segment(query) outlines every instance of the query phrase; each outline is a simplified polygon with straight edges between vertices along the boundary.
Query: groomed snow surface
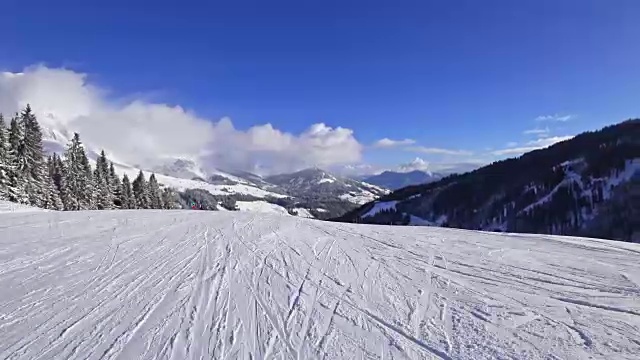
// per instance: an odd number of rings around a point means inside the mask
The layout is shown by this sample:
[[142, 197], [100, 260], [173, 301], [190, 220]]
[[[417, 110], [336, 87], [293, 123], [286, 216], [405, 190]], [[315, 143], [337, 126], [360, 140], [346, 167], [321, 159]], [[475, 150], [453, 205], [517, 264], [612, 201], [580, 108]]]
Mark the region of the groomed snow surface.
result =
[[640, 345], [640, 245], [554, 236], [510, 235], [425, 227], [395, 227], [332, 223], [272, 214], [229, 212], [131, 210], [125, 211], [1, 213], [0, 223], [0, 359], [311, 359], [315, 358], [336, 359], [638, 359]]

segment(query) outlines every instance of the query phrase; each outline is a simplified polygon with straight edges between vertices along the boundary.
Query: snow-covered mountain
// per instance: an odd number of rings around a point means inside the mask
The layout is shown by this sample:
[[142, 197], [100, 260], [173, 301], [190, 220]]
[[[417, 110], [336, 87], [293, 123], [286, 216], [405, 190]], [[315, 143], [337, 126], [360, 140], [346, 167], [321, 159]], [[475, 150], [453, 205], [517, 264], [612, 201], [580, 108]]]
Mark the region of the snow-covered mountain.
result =
[[[197, 159], [174, 157], [153, 159], [152, 164], [129, 164], [119, 159], [118, 155], [107, 151], [109, 160], [113, 161], [116, 173], [121, 177], [124, 173], [133, 180], [141, 170], [148, 174], [155, 173], [158, 182], [163, 186], [172, 187], [179, 191], [190, 189], [198, 189], [205, 190], [215, 196], [233, 197], [245, 202], [257, 201], [271, 205], [265, 206], [259, 203], [246, 205], [239, 203], [238, 210], [252, 210], [264, 212], [286, 213], [309, 217], [310, 213], [320, 218], [327, 218], [341, 215], [359, 205], [363, 204], [389, 192], [389, 191], [373, 185], [349, 179], [337, 177], [319, 169], [310, 169], [291, 174], [285, 174], [264, 178], [258, 175], [241, 171], [226, 171], [202, 166]], [[44, 125], [43, 130], [43, 144], [46, 152], [62, 154], [73, 134], [69, 131], [59, 127], [48, 127]], [[101, 150], [94, 147], [90, 144], [85, 144], [85, 149], [91, 161], [95, 162]]]
[[408, 186], [413, 185], [423, 184], [439, 180], [444, 176], [438, 173], [427, 172], [419, 170], [414, 170], [408, 172], [386, 171], [376, 175], [365, 177], [362, 181], [388, 189], [395, 190]]
[[444, 228], [375, 226], [326, 222], [251, 212], [208, 212], [172, 210], [0, 213], [0, 359], [320, 359], [636, 359], [640, 351], [640, 262], [640, 245], [592, 239], [537, 235], [495, 234]]
[[365, 182], [337, 176], [318, 168], [311, 168], [292, 173], [269, 176], [265, 178], [266, 181], [278, 186], [291, 195], [302, 198], [337, 198], [351, 202], [355, 204], [363, 204], [367, 202], [389, 193], [389, 190]]
[[518, 158], [504, 160], [465, 174], [453, 176], [429, 184], [406, 187], [341, 217], [338, 221], [390, 224], [429, 224], [462, 228], [498, 231], [577, 235], [640, 242], [640, 120], [629, 120], [619, 124], [607, 127], [599, 131], [585, 133], [547, 148], [525, 154]]

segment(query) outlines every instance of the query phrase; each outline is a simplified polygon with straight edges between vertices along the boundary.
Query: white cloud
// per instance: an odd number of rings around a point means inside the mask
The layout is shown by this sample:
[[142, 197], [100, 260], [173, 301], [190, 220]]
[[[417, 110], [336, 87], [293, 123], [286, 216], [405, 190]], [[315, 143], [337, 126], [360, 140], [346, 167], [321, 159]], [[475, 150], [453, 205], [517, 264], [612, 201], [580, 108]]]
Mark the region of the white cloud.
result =
[[526, 135], [535, 135], [543, 137], [548, 136], [550, 130], [547, 126], [547, 128], [537, 128], [526, 130], [523, 133]]
[[448, 163], [435, 163], [430, 166], [432, 172], [448, 174], [455, 173], [465, 173], [479, 168], [488, 164], [488, 161], [483, 160], [479, 159], [472, 159], [460, 162]]
[[542, 138], [534, 140], [527, 142], [528, 145], [532, 145], [536, 146], [545, 147], [552, 145], [559, 142], [567, 140], [573, 138], [573, 136], [553, 136], [555, 137]]
[[415, 143], [415, 140], [411, 139], [393, 140], [394, 139], [384, 138], [377, 141], [373, 144], [374, 147], [381, 148], [386, 148], [400, 146], [407, 145], [411, 145]]
[[521, 154], [535, 150], [540, 149], [540, 147], [530, 147], [532, 146], [526, 147], [527, 146], [523, 147], [517, 147], [498, 150], [492, 152], [492, 154], [499, 156], [508, 155], [512, 155]]
[[416, 158], [409, 162], [404, 164], [402, 164], [397, 168], [401, 172], [409, 172], [417, 170], [424, 171], [428, 171], [430, 163], [418, 157], [416, 157]]
[[356, 178], [362, 178], [367, 176], [376, 175], [388, 169], [385, 167], [379, 165], [364, 163], [358, 163], [360, 164], [339, 165], [330, 167], [326, 169], [338, 175], [347, 177]]
[[518, 145], [518, 143], [516, 142], [510, 142], [505, 145], [508, 147], [514, 147]]
[[529, 141], [522, 146], [516, 147], [517, 144], [505, 149], [497, 150], [492, 152], [492, 154], [497, 156], [512, 155], [522, 154], [531, 151], [547, 147], [559, 142], [567, 140], [573, 138], [573, 136], [557, 136], [553, 137], [543, 138]]
[[21, 73], [0, 72], [0, 110], [7, 115], [19, 110], [30, 103], [43, 127], [50, 129], [66, 129], [80, 133], [82, 141], [95, 148], [103, 148], [119, 160], [134, 164], [145, 164], [163, 157], [181, 157], [207, 159], [205, 166], [219, 167], [268, 173], [298, 170], [311, 165], [326, 166], [355, 163], [360, 160], [363, 147], [355, 138], [352, 130], [340, 127], [333, 128], [322, 123], [314, 124], [300, 134], [292, 134], [276, 129], [270, 124], [254, 126], [246, 130], [235, 129], [230, 119], [224, 118], [216, 122], [201, 117], [181, 107], [136, 100], [124, 103], [108, 99], [105, 91], [89, 83], [86, 75], [69, 70], [36, 66], [27, 68]]
[[551, 115], [543, 115], [536, 117], [535, 121], [544, 121], [561, 122], [565, 122], [575, 118], [577, 116], [573, 115], [565, 115], [553, 114]]
[[462, 150], [456, 150], [440, 148], [429, 147], [419, 146], [409, 147], [405, 148], [406, 151], [410, 151], [422, 153], [427, 154], [450, 155], [471, 155], [472, 153], [468, 151]]

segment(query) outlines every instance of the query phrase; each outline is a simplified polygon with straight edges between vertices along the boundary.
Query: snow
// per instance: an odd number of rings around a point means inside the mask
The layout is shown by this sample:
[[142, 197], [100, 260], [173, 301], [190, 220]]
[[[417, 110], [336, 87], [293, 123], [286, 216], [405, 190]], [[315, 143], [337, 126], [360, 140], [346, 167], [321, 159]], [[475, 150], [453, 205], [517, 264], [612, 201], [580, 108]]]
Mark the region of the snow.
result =
[[37, 212], [48, 211], [46, 210], [35, 207], [30, 206], [2, 200], [0, 200], [0, 214], [5, 213], [29, 212]]
[[[160, 173], [156, 173], [157, 182], [167, 187], [172, 187], [179, 191], [183, 191], [187, 189], [200, 189], [209, 191], [213, 195], [218, 195], [241, 194], [254, 196], [260, 198], [271, 197], [284, 198], [289, 196], [264, 190], [250, 184], [245, 180], [239, 177], [217, 170], [211, 170], [209, 175], [219, 175], [239, 183], [235, 185], [214, 185], [203, 181], [191, 180], [191, 176], [196, 175], [204, 178], [208, 176], [203, 171], [196, 163], [195, 159], [181, 159], [192, 165], [184, 169], [177, 169], [175, 174], [179, 176], [169, 176]], [[47, 152], [51, 153], [55, 152], [61, 155], [65, 153], [67, 138], [61, 134], [65, 131], [55, 129], [43, 128], [45, 138], [43, 141]], [[120, 161], [114, 156], [112, 152], [107, 151], [109, 160], [114, 162], [114, 170], [119, 177], [126, 173], [132, 182], [138, 174], [140, 170], [137, 166], [132, 166]], [[152, 172], [143, 170], [147, 180]], [[95, 169], [95, 159], [90, 159], [91, 164]], [[88, 147], [87, 151], [99, 154], [99, 153]], [[168, 168], [171, 168], [171, 163], [167, 159], [163, 159], [168, 162]], [[180, 176], [190, 177], [189, 178], [182, 178]], [[179, 159], [170, 159], [174, 161]]]
[[408, 215], [410, 216], [409, 225], [412, 226], [432, 226], [436, 225], [434, 223], [414, 215]]
[[297, 213], [297, 216], [307, 218], [315, 219], [315, 217], [311, 214], [309, 209], [301, 208], [296, 208], [294, 209]]
[[399, 201], [389, 201], [385, 202], [376, 202], [371, 209], [364, 214], [363, 213], [362, 218], [366, 217], [370, 217], [376, 215], [378, 212], [388, 210], [395, 209], [396, 205]]
[[374, 200], [379, 197], [374, 194], [367, 191], [364, 191], [356, 193], [348, 193], [340, 195], [339, 198], [343, 200], [351, 202], [358, 205], [363, 205]]
[[266, 213], [278, 214], [285, 215], [289, 215], [286, 209], [278, 205], [274, 204], [264, 201], [236, 201], [237, 208], [241, 211], [250, 211]]
[[[572, 170], [569, 166], [581, 163], [584, 159], [578, 159], [571, 161], [565, 162], [559, 165], [564, 167], [565, 174], [565, 178], [546, 195], [537, 201], [523, 208], [519, 213], [524, 213], [551, 200], [557, 191], [561, 188], [571, 183], [575, 183], [581, 191], [582, 195], [589, 195], [592, 190], [587, 188], [582, 180], [581, 175]], [[603, 196], [605, 199], [609, 199], [612, 194], [611, 189], [629, 181], [631, 179], [638, 173], [640, 173], [640, 159], [636, 158], [625, 163], [625, 168], [617, 175], [612, 174], [606, 178], [604, 187]]]
[[626, 161], [624, 170], [620, 172], [617, 176], [610, 176], [605, 187], [604, 195], [605, 199], [610, 198], [612, 194], [609, 190], [613, 187], [616, 187], [623, 183], [627, 182], [639, 173], [640, 173], [640, 158], [637, 158], [630, 161]]
[[363, 181], [359, 181], [360, 185], [365, 187], [384, 194], [388, 194], [392, 192], [391, 191], [382, 187], [375, 185]]
[[233, 181], [243, 184], [251, 184], [247, 180], [242, 178], [225, 172], [217, 169], [211, 169], [213, 170], [209, 170], [207, 174], [204, 175], [207, 176], [216, 175], [221, 176]]
[[335, 223], [261, 213], [147, 210], [121, 211], [0, 213], [0, 352], [0, 359], [251, 359], [366, 359], [636, 359], [640, 349], [640, 244], [540, 235], [500, 234], [430, 227], [399, 227]]
[[324, 178], [320, 179], [317, 183], [319, 184], [326, 183], [331, 183], [335, 182], [335, 179], [329, 178]]
[[[157, 181], [161, 184], [168, 187], [172, 187], [179, 191], [183, 191], [187, 189], [201, 189], [209, 191], [213, 195], [220, 195], [241, 194], [250, 195], [261, 198], [269, 196], [279, 198], [283, 198], [288, 196], [268, 191], [252, 186], [243, 184], [227, 185], [215, 185], [202, 181], [179, 178], [160, 174], [156, 174]], [[126, 174], [133, 181], [138, 174], [140, 170], [134, 167], [119, 165], [114, 164], [114, 169], [119, 176]], [[151, 173], [144, 172], [147, 180]]]
[[[264, 201], [236, 201], [236, 204], [240, 212], [241, 211], [248, 211], [266, 213], [285, 215], [290, 216], [286, 208]], [[302, 208], [295, 208], [296, 213], [297, 211], [297, 216], [307, 218], [315, 218], [309, 211], [308, 209]]]

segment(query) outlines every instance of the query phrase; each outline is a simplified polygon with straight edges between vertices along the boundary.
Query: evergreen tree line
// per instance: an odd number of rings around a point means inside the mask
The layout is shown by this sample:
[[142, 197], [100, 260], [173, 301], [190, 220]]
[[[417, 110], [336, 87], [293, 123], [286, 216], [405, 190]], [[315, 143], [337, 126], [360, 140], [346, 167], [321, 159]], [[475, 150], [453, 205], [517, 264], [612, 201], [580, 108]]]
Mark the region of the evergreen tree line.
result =
[[56, 154], [46, 157], [43, 149], [42, 132], [35, 115], [28, 104], [25, 109], [11, 118], [9, 126], [5, 123], [4, 117], [0, 113], [0, 200], [4, 200], [54, 210], [152, 209], [164, 209], [179, 208], [176, 192], [170, 188], [161, 189], [153, 173], [147, 181], [142, 170], [132, 183], [125, 173], [121, 179], [116, 175], [113, 163], [108, 160], [103, 149], [97, 161], [95, 169], [92, 168], [78, 133], [75, 133], [62, 158]]

